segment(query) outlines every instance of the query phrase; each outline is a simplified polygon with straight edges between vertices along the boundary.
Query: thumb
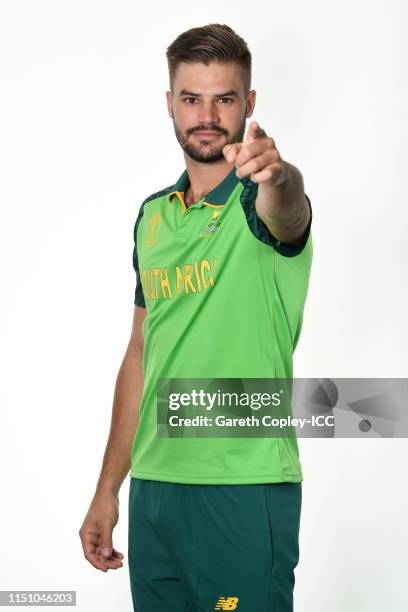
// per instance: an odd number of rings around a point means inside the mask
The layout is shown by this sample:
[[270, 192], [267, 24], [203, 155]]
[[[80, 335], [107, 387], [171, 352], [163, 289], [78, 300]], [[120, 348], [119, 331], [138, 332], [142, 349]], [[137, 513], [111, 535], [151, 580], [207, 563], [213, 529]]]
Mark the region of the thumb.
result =
[[223, 153], [227, 161], [231, 163], [235, 162], [235, 160], [243, 145], [243, 143], [236, 143], [232, 144], [226, 145], [223, 148]]
[[113, 551], [112, 536], [112, 527], [108, 524], [101, 525], [100, 538], [100, 549], [102, 556], [106, 557], [110, 557]]

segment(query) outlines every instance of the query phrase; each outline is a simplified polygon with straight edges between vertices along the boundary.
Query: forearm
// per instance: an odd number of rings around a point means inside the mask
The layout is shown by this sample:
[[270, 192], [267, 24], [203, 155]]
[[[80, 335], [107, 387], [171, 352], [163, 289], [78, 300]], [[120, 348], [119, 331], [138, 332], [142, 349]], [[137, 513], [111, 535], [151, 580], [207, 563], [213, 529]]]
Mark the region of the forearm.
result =
[[96, 493], [107, 492], [118, 495], [120, 487], [130, 468], [130, 453], [133, 440], [139, 422], [139, 406], [143, 389], [143, 348], [132, 349], [129, 345], [118, 373], [115, 387], [110, 432], [105, 452], [101, 471], [97, 486]]
[[296, 241], [302, 234], [308, 223], [310, 214], [307, 202], [304, 193], [304, 187], [303, 178], [299, 170], [294, 166], [285, 161], [288, 173], [288, 179], [275, 187], [271, 182], [264, 182], [259, 185], [256, 203], [257, 214], [267, 226], [273, 235], [282, 242], [289, 243]]

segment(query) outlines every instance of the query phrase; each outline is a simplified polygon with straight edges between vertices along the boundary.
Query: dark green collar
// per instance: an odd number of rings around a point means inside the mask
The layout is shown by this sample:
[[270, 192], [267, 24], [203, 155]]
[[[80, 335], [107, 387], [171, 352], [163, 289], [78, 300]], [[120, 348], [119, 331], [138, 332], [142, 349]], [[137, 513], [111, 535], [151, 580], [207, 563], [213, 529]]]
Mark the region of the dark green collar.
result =
[[[201, 199], [210, 204], [219, 205], [225, 205], [233, 190], [240, 180], [236, 175], [236, 168], [234, 166], [224, 179], [211, 191], [202, 198]], [[185, 194], [190, 184], [190, 181], [187, 169], [185, 169], [173, 187], [172, 190], [169, 194], [169, 200], [177, 191]]]

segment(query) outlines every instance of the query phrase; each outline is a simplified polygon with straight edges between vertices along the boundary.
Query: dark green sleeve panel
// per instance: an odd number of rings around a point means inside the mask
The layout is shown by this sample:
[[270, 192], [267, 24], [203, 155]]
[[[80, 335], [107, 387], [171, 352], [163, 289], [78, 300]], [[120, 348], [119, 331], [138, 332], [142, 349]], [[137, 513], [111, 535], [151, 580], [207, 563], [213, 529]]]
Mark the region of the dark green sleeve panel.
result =
[[134, 227], [133, 236], [134, 236], [133, 257], [133, 266], [136, 276], [136, 285], [134, 297], [134, 305], [146, 308], [145, 300], [141, 283], [140, 276], [137, 242], [137, 234], [138, 228], [143, 216], [146, 203], [157, 198], [167, 194], [173, 189], [173, 184], [150, 195], [142, 202]]
[[255, 202], [258, 190], [258, 184], [253, 182], [249, 177], [240, 181], [244, 184], [244, 188], [241, 194], [241, 204], [243, 208], [248, 225], [252, 233], [260, 240], [266, 244], [271, 245], [276, 251], [285, 256], [290, 257], [295, 256], [302, 252], [307, 242], [310, 233], [312, 220], [312, 210], [310, 198], [305, 194], [306, 199], [309, 206], [310, 214], [309, 222], [297, 246], [283, 243], [273, 236], [265, 224], [256, 213]]
[[133, 266], [136, 276], [136, 285], [134, 298], [134, 302], [135, 306], [146, 307], [145, 302], [140, 276], [137, 247], [137, 233], [138, 227], [142, 218], [144, 210], [144, 204], [142, 204], [139, 211], [134, 227], [134, 236], [133, 259]]

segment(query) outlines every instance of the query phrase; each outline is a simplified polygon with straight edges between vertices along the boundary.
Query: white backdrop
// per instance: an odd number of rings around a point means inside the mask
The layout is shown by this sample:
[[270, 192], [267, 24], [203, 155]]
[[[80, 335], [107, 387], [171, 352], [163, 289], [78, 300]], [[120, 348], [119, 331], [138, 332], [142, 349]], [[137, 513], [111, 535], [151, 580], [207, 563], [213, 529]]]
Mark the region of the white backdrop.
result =
[[[212, 22], [228, 23], [248, 42], [253, 56], [253, 88], [257, 90], [255, 118], [275, 140], [282, 157], [300, 168], [313, 208], [314, 261], [301, 338], [295, 354], [295, 377], [407, 377], [407, 157], [403, 149], [408, 137], [407, 46], [407, 8], [402, 1], [236, 1], [222, 8], [218, 1], [159, 3], [83, 0], [1, 1], [0, 8], [1, 319], [1, 456], [0, 589], [76, 589], [79, 611], [132, 609], [127, 564], [127, 480], [120, 493], [121, 518], [114, 532], [114, 546], [126, 555], [124, 567], [105, 574], [93, 568], [83, 557], [78, 532], [94, 491], [109, 430], [114, 383], [129, 338], [133, 310], [134, 274], [132, 266], [133, 227], [140, 204], [147, 195], [176, 181], [185, 164], [166, 110], [165, 94], [168, 84], [165, 50], [178, 34], [189, 28]], [[300, 440], [299, 444], [304, 475], [299, 564], [296, 569], [295, 608], [298, 612], [377, 612], [407, 609], [406, 572], [407, 518], [406, 469], [407, 440]]]

